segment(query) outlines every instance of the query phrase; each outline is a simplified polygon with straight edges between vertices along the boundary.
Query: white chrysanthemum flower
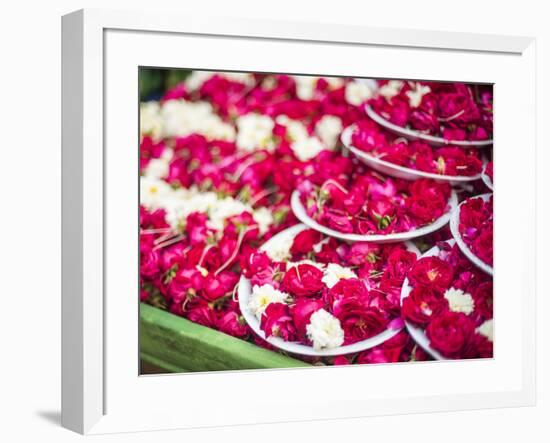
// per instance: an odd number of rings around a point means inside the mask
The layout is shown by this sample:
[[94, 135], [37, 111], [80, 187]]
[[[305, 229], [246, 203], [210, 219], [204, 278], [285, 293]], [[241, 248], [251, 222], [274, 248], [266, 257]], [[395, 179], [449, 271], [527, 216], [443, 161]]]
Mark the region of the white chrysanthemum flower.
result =
[[285, 261], [291, 258], [290, 250], [292, 246], [294, 240], [291, 236], [287, 236], [279, 239], [275, 242], [272, 241], [267, 244], [268, 247], [264, 247], [263, 249], [272, 261], [280, 262]]
[[[302, 100], [312, 100], [315, 95], [315, 91], [318, 81], [321, 77], [313, 76], [292, 76], [292, 77], [296, 83], [296, 92], [298, 97]], [[333, 90], [338, 88], [342, 86], [344, 82], [343, 78], [337, 77], [323, 77], [323, 79], [329, 84], [329, 89]]]
[[173, 191], [170, 185], [166, 182], [157, 178], [151, 177], [140, 177], [140, 203], [149, 210], [154, 210], [164, 208], [172, 196]]
[[432, 91], [429, 86], [416, 82], [411, 90], [407, 91], [406, 94], [408, 98], [410, 106], [414, 108], [420, 106], [423, 96]]
[[493, 336], [494, 338], [493, 329], [493, 319], [488, 319], [490, 320], [487, 320], [479, 326], [476, 330], [478, 333], [486, 337], [489, 341], [493, 342]]
[[146, 166], [143, 171], [143, 175], [150, 178], [163, 179], [168, 175], [169, 171], [169, 167], [170, 161], [162, 157], [160, 158], [151, 159]]
[[339, 117], [330, 115], [324, 115], [316, 124], [315, 129], [315, 133], [320, 139], [323, 143], [328, 149], [332, 150], [336, 147], [340, 133], [341, 133], [343, 128], [341, 119]]
[[257, 149], [265, 149], [272, 151], [275, 146], [272, 133], [275, 123], [269, 116], [251, 113], [239, 117], [236, 122], [238, 132], [236, 142], [238, 148], [247, 151], [253, 151]]
[[329, 263], [325, 271], [323, 276], [322, 281], [328, 288], [332, 288], [334, 286], [342, 279], [358, 278], [354, 271], [348, 268], [335, 263]]
[[300, 161], [307, 161], [317, 156], [325, 147], [317, 137], [308, 137], [308, 138], [297, 141], [291, 144], [291, 148], [293, 152]]
[[373, 96], [373, 91], [370, 87], [366, 82], [357, 81], [353, 81], [346, 84], [345, 94], [345, 98], [348, 103], [354, 106], [358, 106], [360, 105]]
[[287, 135], [292, 143], [294, 142], [308, 138], [309, 136], [306, 126], [301, 122], [297, 120], [291, 119], [285, 115], [281, 115], [276, 118], [276, 122], [281, 125], [285, 126], [287, 131]]
[[269, 304], [274, 303], [286, 303], [289, 297], [289, 294], [278, 290], [268, 283], [261, 286], [254, 285], [249, 300], [248, 307], [253, 314], [259, 320]]
[[460, 312], [464, 313], [468, 315], [472, 313], [475, 307], [473, 298], [470, 294], [458, 289], [450, 288], [445, 292], [444, 296], [447, 300], [449, 305], [449, 309], [454, 312]]
[[163, 120], [163, 133], [165, 137], [180, 136], [186, 136], [195, 133], [201, 134], [210, 139], [233, 141], [235, 138], [235, 130], [233, 126], [223, 121], [213, 110], [212, 106], [206, 102], [189, 102], [182, 99], [180, 100], [170, 100], [165, 102], [161, 109], [161, 113]]
[[208, 71], [192, 71], [186, 78], [184, 82], [186, 89], [191, 92], [198, 90], [202, 85], [205, 82], [212, 77], [216, 73]]
[[399, 93], [404, 83], [403, 81], [399, 80], [390, 80], [389, 82], [379, 88], [378, 93], [383, 96], [387, 99], [389, 99], [393, 97]]
[[255, 221], [258, 225], [259, 230], [261, 235], [265, 234], [273, 223], [274, 221], [273, 215], [269, 209], [265, 207], [261, 207], [253, 211], [253, 217]]
[[163, 133], [163, 119], [161, 115], [159, 102], [155, 101], [151, 101], [140, 104], [140, 135], [148, 135], [156, 139], [161, 138]]
[[310, 318], [310, 323], [307, 325], [306, 330], [308, 338], [313, 342], [313, 346], [315, 350], [330, 349], [338, 347], [342, 345], [344, 341], [344, 332], [341, 326], [339, 319], [335, 317], [324, 309], [320, 309], [312, 314]]
[[296, 84], [296, 92], [298, 97], [302, 100], [309, 100], [313, 99], [317, 82], [320, 77], [310, 76], [292, 76]]
[[322, 271], [325, 269], [325, 265], [322, 263], [318, 263], [311, 260], [306, 259], [295, 262], [289, 262], [291, 261], [286, 262], [286, 269], [287, 271], [294, 267], [305, 264], [313, 266], [317, 268]]
[[232, 81], [242, 83], [248, 86], [254, 85], [254, 78], [252, 74], [248, 73], [217, 72], [205, 71], [192, 71], [190, 75], [186, 77], [184, 82], [187, 90], [191, 92], [198, 90], [208, 80], [215, 75], [225, 78]]
[[220, 231], [224, 229], [225, 221], [229, 218], [250, 210], [250, 207], [240, 201], [229, 197], [221, 199], [217, 199], [214, 205], [208, 209], [209, 220], [208, 225], [213, 229]]

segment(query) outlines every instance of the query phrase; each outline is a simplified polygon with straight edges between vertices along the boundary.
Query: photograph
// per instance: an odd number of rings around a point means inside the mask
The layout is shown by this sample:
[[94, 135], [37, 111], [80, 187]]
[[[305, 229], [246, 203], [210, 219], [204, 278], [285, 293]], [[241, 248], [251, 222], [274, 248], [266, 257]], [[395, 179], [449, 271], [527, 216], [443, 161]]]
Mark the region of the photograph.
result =
[[140, 374], [402, 363], [444, 360], [487, 359], [493, 358], [493, 84], [301, 75], [282, 73], [237, 72], [139, 67], [139, 222]]

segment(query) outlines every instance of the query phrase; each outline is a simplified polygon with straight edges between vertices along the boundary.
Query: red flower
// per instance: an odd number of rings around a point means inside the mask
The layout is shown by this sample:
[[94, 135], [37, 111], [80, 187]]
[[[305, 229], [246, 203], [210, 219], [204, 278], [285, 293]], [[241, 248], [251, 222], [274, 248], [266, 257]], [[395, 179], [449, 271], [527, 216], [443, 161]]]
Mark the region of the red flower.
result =
[[314, 245], [321, 241], [321, 235], [319, 232], [312, 229], [305, 229], [297, 234], [294, 240], [290, 251], [293, 254], [306, 254], [312, 251]]
[[284, 290], [297, 297], [310, 296], [319, 293], [324, 286], [323, 282], [321, 280], [323, 276], [323, 272], [315, 266], [307, 264], [299, 264], [301, 265], [294, 266], [286, 272], [282, 282], [282, 286]]
[[402, 308], [402, 314], [403, 318], [417, 325], [422, 326], [427, 325], [432, 318], [442, 312], [445, 308], [447, 304], [445, 299], [439, 294], [430, 288], [422, 286], [416, 286], [411, 291], [407, 297], [403, 299]]
[[216, 326], [217, 320], [216, 315], [214, 310], [207, 305], [200, 305], [195, 307], [190, 308], [186, 315], [189, 320], [202, 325], [213, 328]]
[[290, 312], [293, 319], [294, 324], [300, 337], [305, 337], [306, 333], [306, 328], [309, 323], [311, 315], [319, 309], [323, 308], [324, 304], [321, 300], [317, 300], [304, 298], [299, 298], [296, 302], [290, 309]]
[[339, 319], [344, 332], [344, 344], [351, 344], [374, 336], [385, 330], [388, 323], [387, 319], [378, 308], [368, 306], [365, 298], [349, 297], [345, 297], [336, 303], [332, 313]]
[[270, 303], [261, 318], [260, 328], [265, 332], [266, 337], [273, 336], [280, 337], [286, 341], [294, 341], [296, 338], [296, 331], [287, 305], [282, 303]]
[[368, 290], [363, 280], [352, 278], [347, 279], [341, 279], [331, 288], [329, 290], [326, 296], [328, 304], [332, 306], [335, 312], [340, 301], [346, 298], [363, 299], [367, 300], [369, 295]]
[[463, 356], [475, 332], [475, 325], [469, 317], [462, 313], [447, 311], [441, 315], [437, 316], [431, 321], [426, 329], [426, 334], [430, 341], [430, 345], [444, 356], [451, 358], [459, 358]]
[[412, 252], [400, 248], [396, 248], [387, 258], [387, 272], [390, 278], [398, 279], [399, 280], [403, 280], [411, 267], [416, 260], [416, 254]]
[[246, 322], [243, 317], [239, 315], [236, 311], [228, 311], [220, 316], [217, 322], [216, 326], [220, 331], [232, 336], [239, 337], [245, 337], [248, 333], [248, 328]]
[[448, 288], [453, 278], [453, 271], [450, 265], [446, 262], [436, 257], [424, 257], [415, 262], [408, 274], [409, 279], [413, 285], [423, 285], [431, 288], [434, 290], [442, 292]]
[[485, 320], [493, 318], [493, 281], [486, 281], [476, 286], [473, 296], [475, 303], [475, 309]]
[[210, 301], [213, 301], [223, 296], [230, 295], [239, 278], [238, 274], [228, 271], [222, 271], [217, 276], [213, 273], [209, 274], [204, 281], [202, 292], [203, 297]]

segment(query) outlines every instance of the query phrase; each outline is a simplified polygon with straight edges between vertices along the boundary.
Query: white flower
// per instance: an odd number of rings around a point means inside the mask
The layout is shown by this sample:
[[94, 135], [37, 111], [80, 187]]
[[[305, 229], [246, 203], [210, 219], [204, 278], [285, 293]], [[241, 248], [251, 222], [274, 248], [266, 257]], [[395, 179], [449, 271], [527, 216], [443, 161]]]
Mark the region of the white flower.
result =
[[164, 178], [168, 175], [169, 171], [169, 160], [162, 158], [155, 158], [150, 160], [145, 168], [143, 172], [144, 176], [152, 178], [160, 179]]
[[317, 156], [325, 147], [317, 137], [308, 137], [308, 138], [297, 141], [291, 144], [291, 148], [297, 158], [301, 161], [306, 161], [311, 159]]
[[258, 225], [259, 230], [261, 235], [265, 234], [273, 223], [274, 221], [273, 215], [269, 209], [265, 207], [261, 207], [253, 211], [253, 217], [255, 221]]
[[153, 210], [164, 208], [171, 197], [173, 191], [170, 185], [166, 182], [157, 178], [151, 177], [140, 177], [140, 203], [148, 209]]
[[342, 345], [344, 341], [344, 332], [338, 319], [328, 312], [323, 309], [320, 309], [312, 314], [310, 318], [310, 323], [307, 325], [306, 330], [308, 338], [313, 342], [313, 346], [315, 350], [330, 349], [338, 347]]
[[325, 265], [322, 263], [318, 263], [311, 260], [310, 260], [305, 259], [300, 261], [294, 262], [289, 262], [291, 261], [286, 262], [286, 269], [287, 271], [294, 267], [305, 264], [313, 266], [323, 271], [325, 269]]
[[493, 342], [493, 319], [488, 319], [490, 320], [487, 320], [479, 326], [476, 330], [478, 333], [486, 337], [489, 341]]
[[414, 108], [420, 106], [423, 96], [429, 93], [431, 90], [429, 86], [425, 86], [418, 82], [414, 83], [414, 88], [406, 92], [407, 98], [408, 96], [410, 106]]
[[207, 71], [192, 71], [186, 78], [184, 82], [187, 90], [192, 92], [198, 90], [202, 85], [206, 81], [212, 77], [216, 73]]
[[[310, 100], [314, 98], [315, 94], [315, 90], [318, 81], [321, 77], [313, 76], [292, 76], [296, 83], [296, 90], [298, 98], [302, 100]], [[342, 86], [344, 82], [342, 78], [338, 77], [323, 77], [323, 79], [329, 84], [329, 89], [333, 90], [338, 88]]]
[[281, 115], [276, 118], [276, 122], [281, 125], [285, 126], [287, 131], [287, 135], [290, 139], [291, 142], [302, 140], [308, 138], [308, 133], [307, 129], [304, 124], [297, 120], [290, 119], [285, 115]]
[[205, 71], [192, 71], [190, 75], [186, 77], [185, 82], [184, 82], [187, 90], [192, 92], [198, 90], [203, 84], [205, 82], [215, 75], [222, 77], [235, 82], [242, 83], [248, 86], [254, 85], [254, 78], [252, 74], [248, 73], [217, 72]]
[[474, 301], [471, 295], [459, 289], [451, 288], [445, 292], [444, 296], [447, 300], [449, 305], [449, 309], [454, 312], [460, 312], [464, 313], [468, 315], [474, 311]]
[[379, 88], [378, 93], [383, 96], [387, 99], [391, 98], [399, 93], [404, 83], [403, 81], [399, 80], [390, 80], [389, 82]]
[[275, 146], [272, 133], [275, 123], [269, 116], [251, 113], [239, 117], [236, 122], [238, 130], [236, 142], [238, 148], [247, 151], [253, 151], [257, 149], [265, 149], [272, 151]]
[[341, 119], [339, 117], [330, 115], [324, 115], [316, 124], [315, 129], [315, 133], [321, 140], [326, 147], [331, 150], [335, 148], [338, 141], [338, 138], [343, 128]]
[[348, 268], [335, 263], [329, 263], [325, 271], [323, 276], [322, 281], [328, 288], [332, 288], [334, 286], [342, 279], [358, 278], [356, 274], [352, 270]]
[[355, 106], [359, 106], [360, 105], [373, 96], [373, 92], [367, 83], [359, 81], [352, 81], [346, 85], [345, 94], [345, 98], [348, 103]]
[[272, 261], [280, 262], [285, 261], [291, 258], [290, 250], [292, 246], [294, 240], [291, 236], [287, 236], [279, 239], [275, 242], [271, 241], [266, 245], [269, 247], [265, 247], [263, 249]]
[[163, 120], [163, 135], [167, 137], [178, 136], [186, 136], [195, 133], [201, 134], [210, 139], [233, 141], [235, 138], [235, 130], [233, 126], [223, 121], [213, 110], [212, 106], [206, 102], [190, 102], [183, 100], [169, 100], [164, 103], [161, 109], [161, 113]]
[[140, 135], [148, 135], [156, 139], [162, 138], [163, 128], [163, 120], [160, 111], [160, 104], [156, 101], [151, 101], [140, 104]]
[[289, 294], [278, 290], [269, 284], [265, 284], [261, 286], [254, 285], [252, 291], [249, 301], [248, 307], [253, 314], [260, 320], [267, 307], [271, 303], [286, 303], [289, 297]]
[[316, 85], [319, 77], [311, 76], [292, 76], [296, 83], [296, 92], [298, 97], [302, 100], [309, 100], [313, 99]]
[[249, 211], [250, 207], [239, 201], [230, 197], [224, 197], [226, 198], [216, 200], [215, 204], [210, 207], [208, 212], [209, 218], [208, 226], [214, 229], [220, 231], [224, 229], [226, 219], [240, 214], [243, 212]]

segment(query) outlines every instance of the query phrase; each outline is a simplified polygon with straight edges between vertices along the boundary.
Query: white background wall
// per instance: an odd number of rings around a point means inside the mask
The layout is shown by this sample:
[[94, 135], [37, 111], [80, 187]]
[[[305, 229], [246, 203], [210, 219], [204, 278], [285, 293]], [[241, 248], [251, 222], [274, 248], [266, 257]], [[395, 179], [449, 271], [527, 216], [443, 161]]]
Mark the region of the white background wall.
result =
[[[548, 441], [550, 434], [547, 423], [550, 417], [549, 358], [548, 284], [544, 282], [550, 263], [548, 235], [548, 197], [550, 157], [547, 150], [546, 122], [548, 122], [550, 45], [549, 13], [543, 10], [544, 1], [526, 0], [515, 2], [468, 0], [396, 0], [375, 2], [344, 0], [320, 1], [276, 0], [272, 1], [204, 0], [188, 1], [98, 0], [85, 2], [12, 0], [3, 4], [0, 20], [0, 150], [0, 200], [2, 204], [0, 222], [0, 440], [7, 442], [32, 441], [73, 442], [82, 438], [59, 427], [60, 393], [60, 15], [82, 7], [181, 10], [195, 14], [208, 13], [224, 16], [237, 16], [444, 30], [529, 35], [538, 37], [538, 152], [539, 213], [538, 290], [538, 405], [532, 408], [412, 415], [273, 426], [269, 425], [218, 429], [117, 435], [94, 437], [95, 442], [204, 441], [274, 442], [287, 441], [394, 441], [427, 442], [443, 440], [447, 443], [463, 441]], [[518, 214], [518, 229], [513, 238], [522, 232], [522, 215]], [[509, 253], [513, 254], [513, 241]]]

